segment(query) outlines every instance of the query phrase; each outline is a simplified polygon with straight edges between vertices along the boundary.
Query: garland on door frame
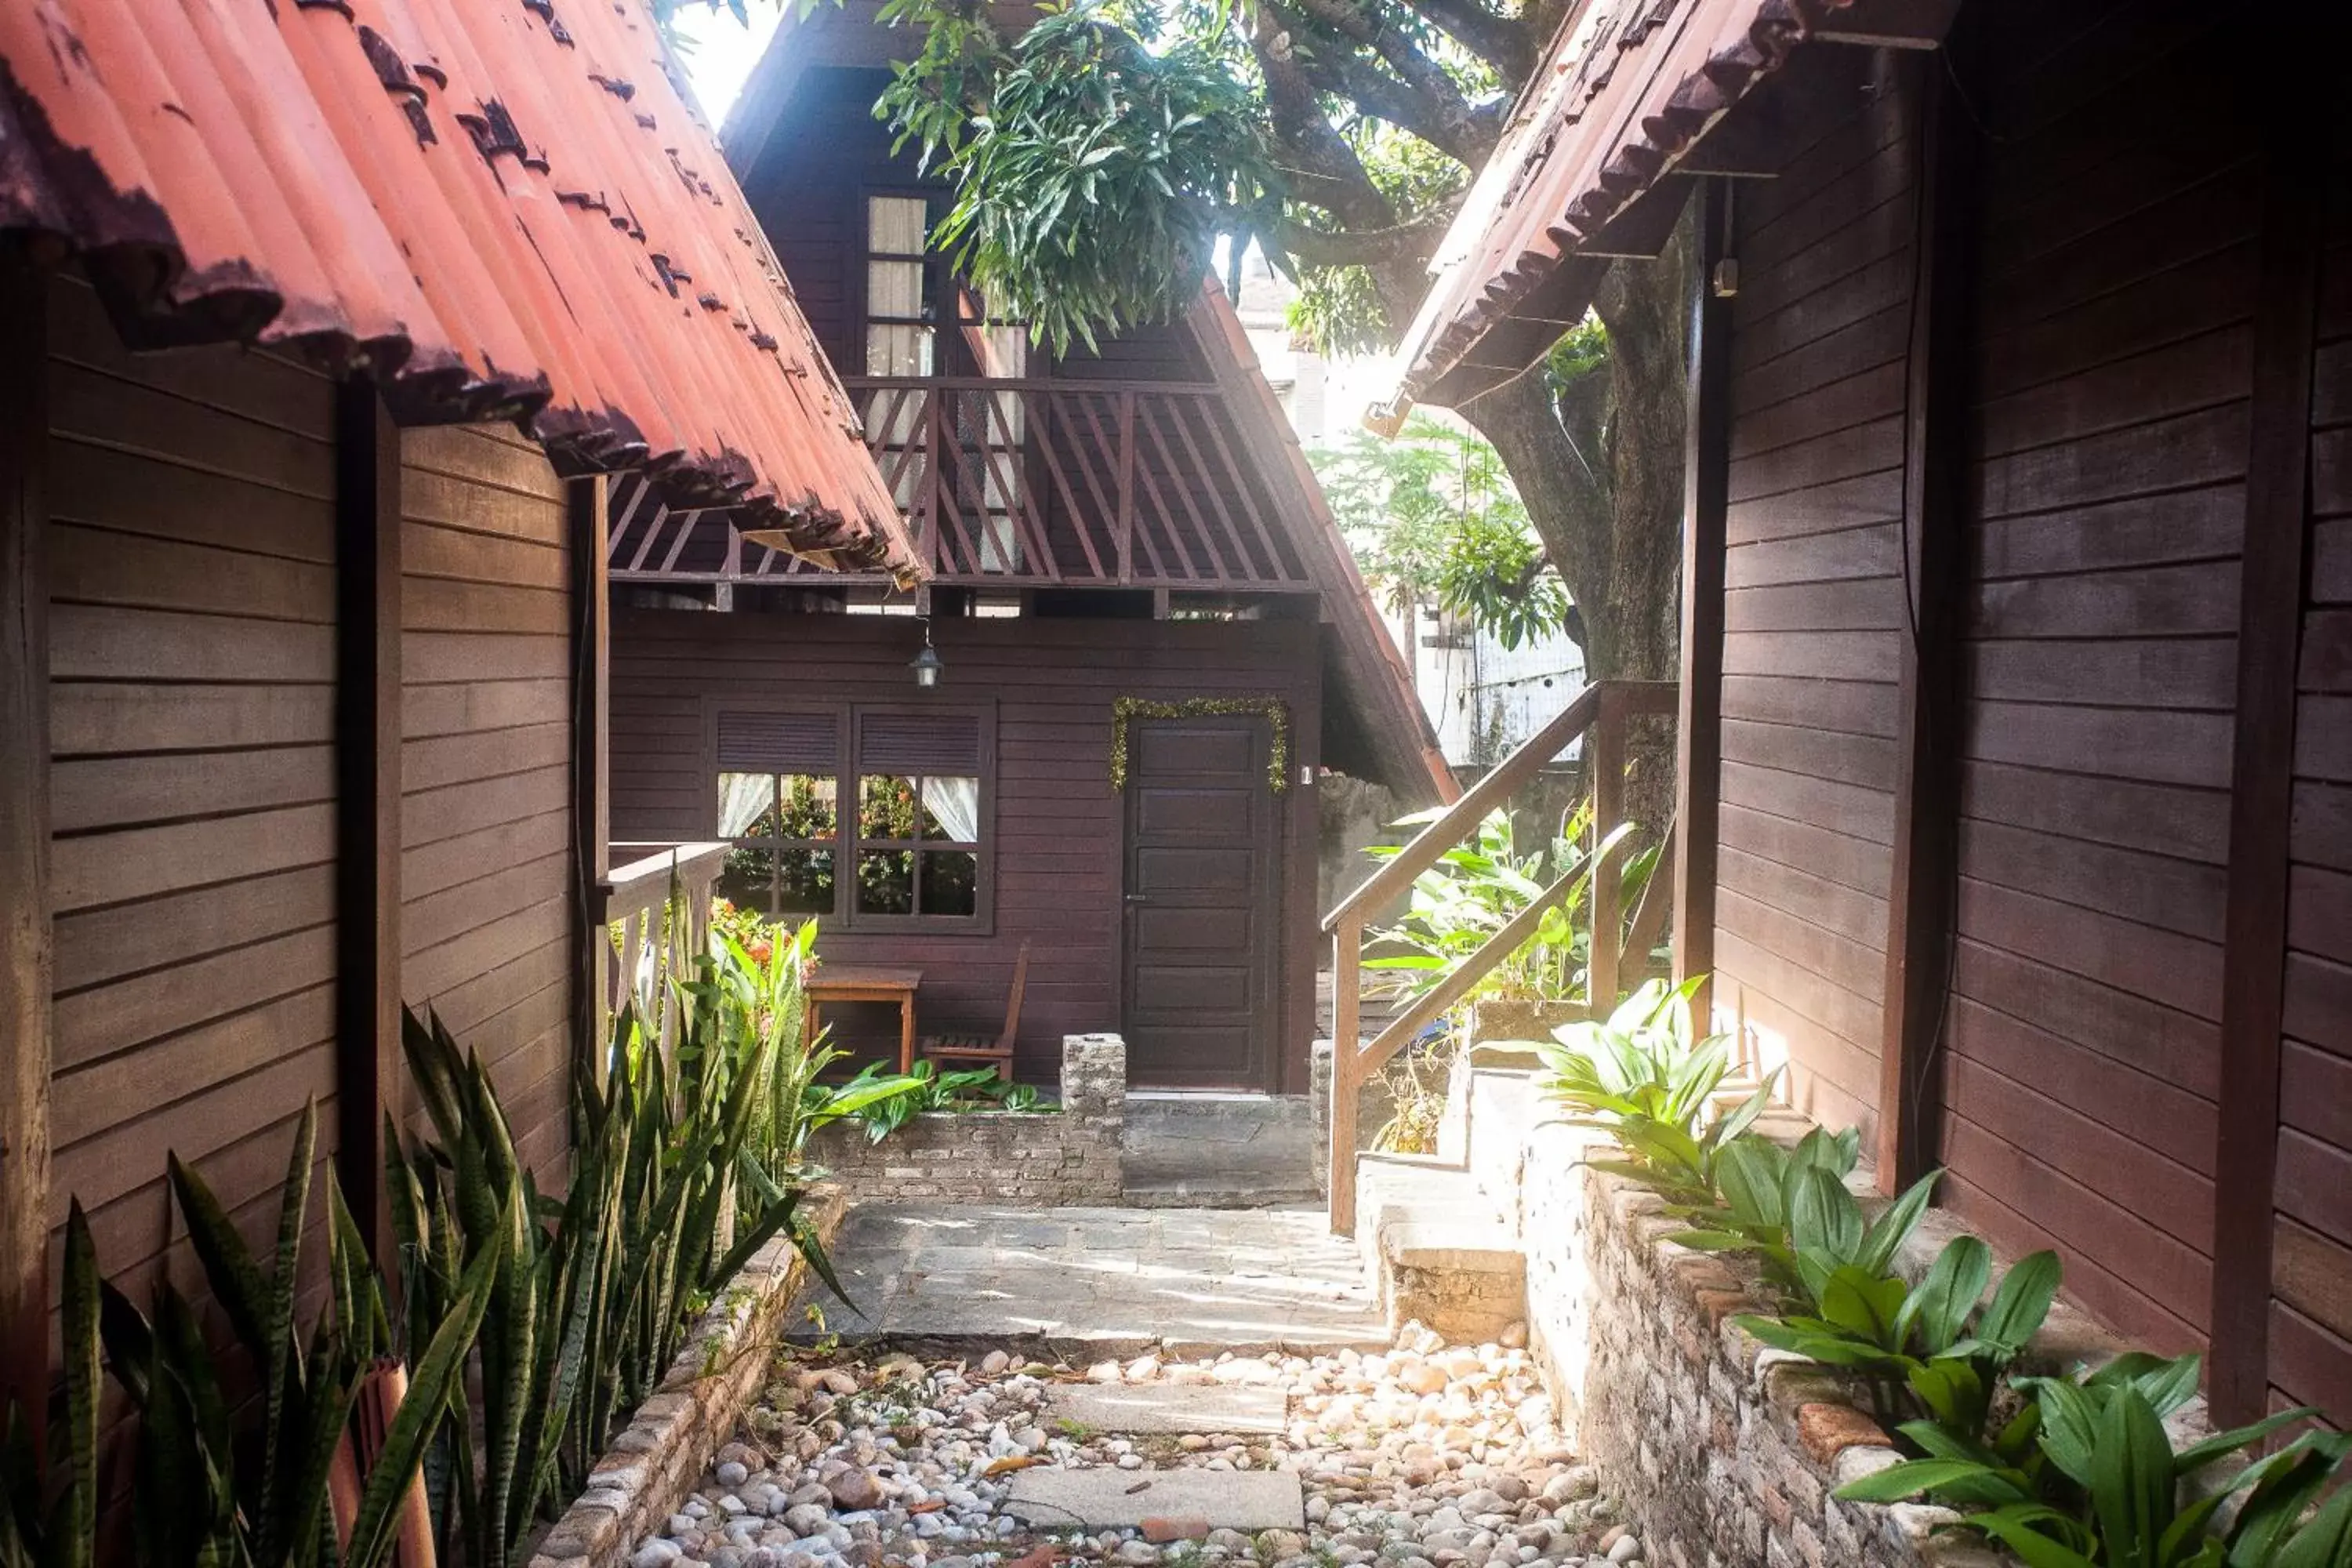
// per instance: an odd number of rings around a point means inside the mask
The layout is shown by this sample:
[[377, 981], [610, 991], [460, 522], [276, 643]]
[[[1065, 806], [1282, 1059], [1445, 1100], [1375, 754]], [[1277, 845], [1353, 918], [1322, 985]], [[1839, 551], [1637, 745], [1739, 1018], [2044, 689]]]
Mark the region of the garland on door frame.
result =
[[1123, 792], [1128, 782], [1129, 723], [1129, 718], [1176, 719], [1241, 714], [1266, 717], [1272, 730], [1268, 774], [1271, 790], [1279, 794], [1287, 787], [1288, 716], [1286, 702], [1276, 696], [1221, 698], [1204, 697], [1166, 701], [1124, 696], [1114, 700], [1110, 779], [1114, 794]]

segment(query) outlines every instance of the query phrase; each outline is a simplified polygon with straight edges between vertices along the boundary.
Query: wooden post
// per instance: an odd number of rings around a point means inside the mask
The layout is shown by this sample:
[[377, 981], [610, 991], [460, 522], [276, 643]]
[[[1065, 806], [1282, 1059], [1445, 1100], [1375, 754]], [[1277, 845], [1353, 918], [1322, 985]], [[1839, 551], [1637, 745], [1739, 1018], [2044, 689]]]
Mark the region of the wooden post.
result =
[[[1624, 934], [1620, 880], [1622, 855], [1614, 852], [1598, 857], [1592, 866], [1590, 899], [1592, 930], [1588, 973], [1588, 1006], [1593, 1016], [1605, 1018], [1615, 1007], [1619, 994], [1622, 949]], [[1593, 804], [1593, 842], [1596, 849], [1622, 818], [1627, 711], [1618, 689], [1604, 688], [1599, 716], [1588, 736], [1588, 760]]]
[[1958, 626], [1967, 498], [1968, 319], [1976, 209], [1975, 137], [1942, 69], [1890, 56], [1885, 68], [1901, 72], [1901, 90], [1917, 108], [1916, 265], [1908, 371], [1904, 510], [1906, 619], [1900, 644], [1895, 779], [1880, 1060], [1876, 1163], [1881, 1190], [1892, 1193], [1916, 1180], [1935, 1163], [1941, 1122], [1939, 1047], [1950, 976], [1957, 879], [1960, 710]]
[[337, 818], [337, 1174], [352, 1212], [387, 1261], [390, 1216], [382, 1184], [384, 1115], [400, 1116], [402, 687], [400, 436], [371, 380], [343, 382], [336, 393], [337, 580], [338, 589], [336, 727]]
[[1355, 1166], [1360, 1080], [1361, 920], [1342, 920], [1334, 931], [1334, 995], [1332, 1100], [1328, 1122], [1329, 1146], [1327, 1175], [1330, 1227], [1337, 1235], [1353, 1235], [1356, 1218]]
[[573, 996], [575, 1070], [595, 1070], [609, 1027], [611, 951], [604, 933], [610, 864], [610, 595], [607, 555], [599, 545], [604, 537], [608, 487], [602, 476], [570, 480], [566, 491], [566, 531], [571, 552], [572, 662], [572, 816], [575, 894]]
[[0, 1410], [14, 1399], [38, 1442], [48, 1404], [47, 1336], [53, 950], [49, 885], [49, 668], [45, 551], [47, 527], [41, 472], [47, 438], [45, 289], [37, 275], [0, 260], [0, 364], [11, 367], [0, 378]]
[[2209, 1397], [2216, 1420], [2229, 1426], [2257, 1419], [2267, 1405], [2276, 1163], [2299, 658], [2307, 588], [2312, 377], [2326, 219], [2326, 139], [2318, 128], [2294, 123], [2305, 109], [2290, 87], [2266, 147], [2252, 353], [2245, 533], [2243, 542], [2221, 1007], [2221, 1062], [2215, 1188]]
[[[1677, 983], [1713, 972], [1719, 818], [1732, 308], [1730, 297], [1717, 292], [1715, 273], [1732, 250], [1732, 186], [1725, 179], [1703, 181], [1699, 199], [1699, 249], [1691, 313], [1686, 432], [1681, 638], [1682, 662], [1678, 696], [1675, 858], [1672, 864], [1674, 975]], [[1711, 980], [1705, 980], [1693, 999], [1694, 1015], [1704, 1033], [1711, 1017]]]
[[1118, 393], [1117, 469], [1117, 513], [1115, 533], [1119, 583], [1123, 584], [1132, 582], [1132, 550], [1136, 519], [1135, 489], [1134, 485], [1136, 394], [1130, 389]]

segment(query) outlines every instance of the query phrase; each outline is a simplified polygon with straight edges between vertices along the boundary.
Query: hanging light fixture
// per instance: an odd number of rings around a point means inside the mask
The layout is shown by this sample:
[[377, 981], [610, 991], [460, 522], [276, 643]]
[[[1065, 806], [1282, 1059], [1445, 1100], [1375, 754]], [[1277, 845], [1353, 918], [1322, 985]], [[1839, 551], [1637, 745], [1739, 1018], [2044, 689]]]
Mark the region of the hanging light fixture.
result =
[[926, 616], [923, 619], [924, 646], [908, 665], [919, 689], [929, 689], [938, 686], [945, 666], [931, 644], [930, 618]]

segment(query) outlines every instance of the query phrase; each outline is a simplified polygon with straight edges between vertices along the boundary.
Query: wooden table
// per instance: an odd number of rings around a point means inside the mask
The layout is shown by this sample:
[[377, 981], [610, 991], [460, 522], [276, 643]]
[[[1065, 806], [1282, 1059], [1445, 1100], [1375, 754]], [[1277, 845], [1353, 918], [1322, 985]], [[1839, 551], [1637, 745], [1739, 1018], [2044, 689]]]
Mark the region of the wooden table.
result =
[[922, 973], [919, 968], [900, 966], [822, 963], [804, 985], [803, 1040], [814, 1038], [820, 1004], [847, 1002], [894, 1002], [899, 1006], [901, 1025], [898, 1071], [903, 1075], [912, 1069], [916, 1039], [914, 1005]]

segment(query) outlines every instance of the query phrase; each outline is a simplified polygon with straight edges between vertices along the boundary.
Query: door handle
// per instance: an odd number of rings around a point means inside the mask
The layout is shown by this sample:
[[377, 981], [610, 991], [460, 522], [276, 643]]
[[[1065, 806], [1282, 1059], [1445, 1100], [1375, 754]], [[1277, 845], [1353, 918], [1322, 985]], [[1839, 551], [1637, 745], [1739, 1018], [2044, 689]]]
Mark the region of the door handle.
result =
[[1131, 904], [1141, 904], [1149, 901], [1145, 895], [1136, 894], [1126, 894], [1125, 902]]

